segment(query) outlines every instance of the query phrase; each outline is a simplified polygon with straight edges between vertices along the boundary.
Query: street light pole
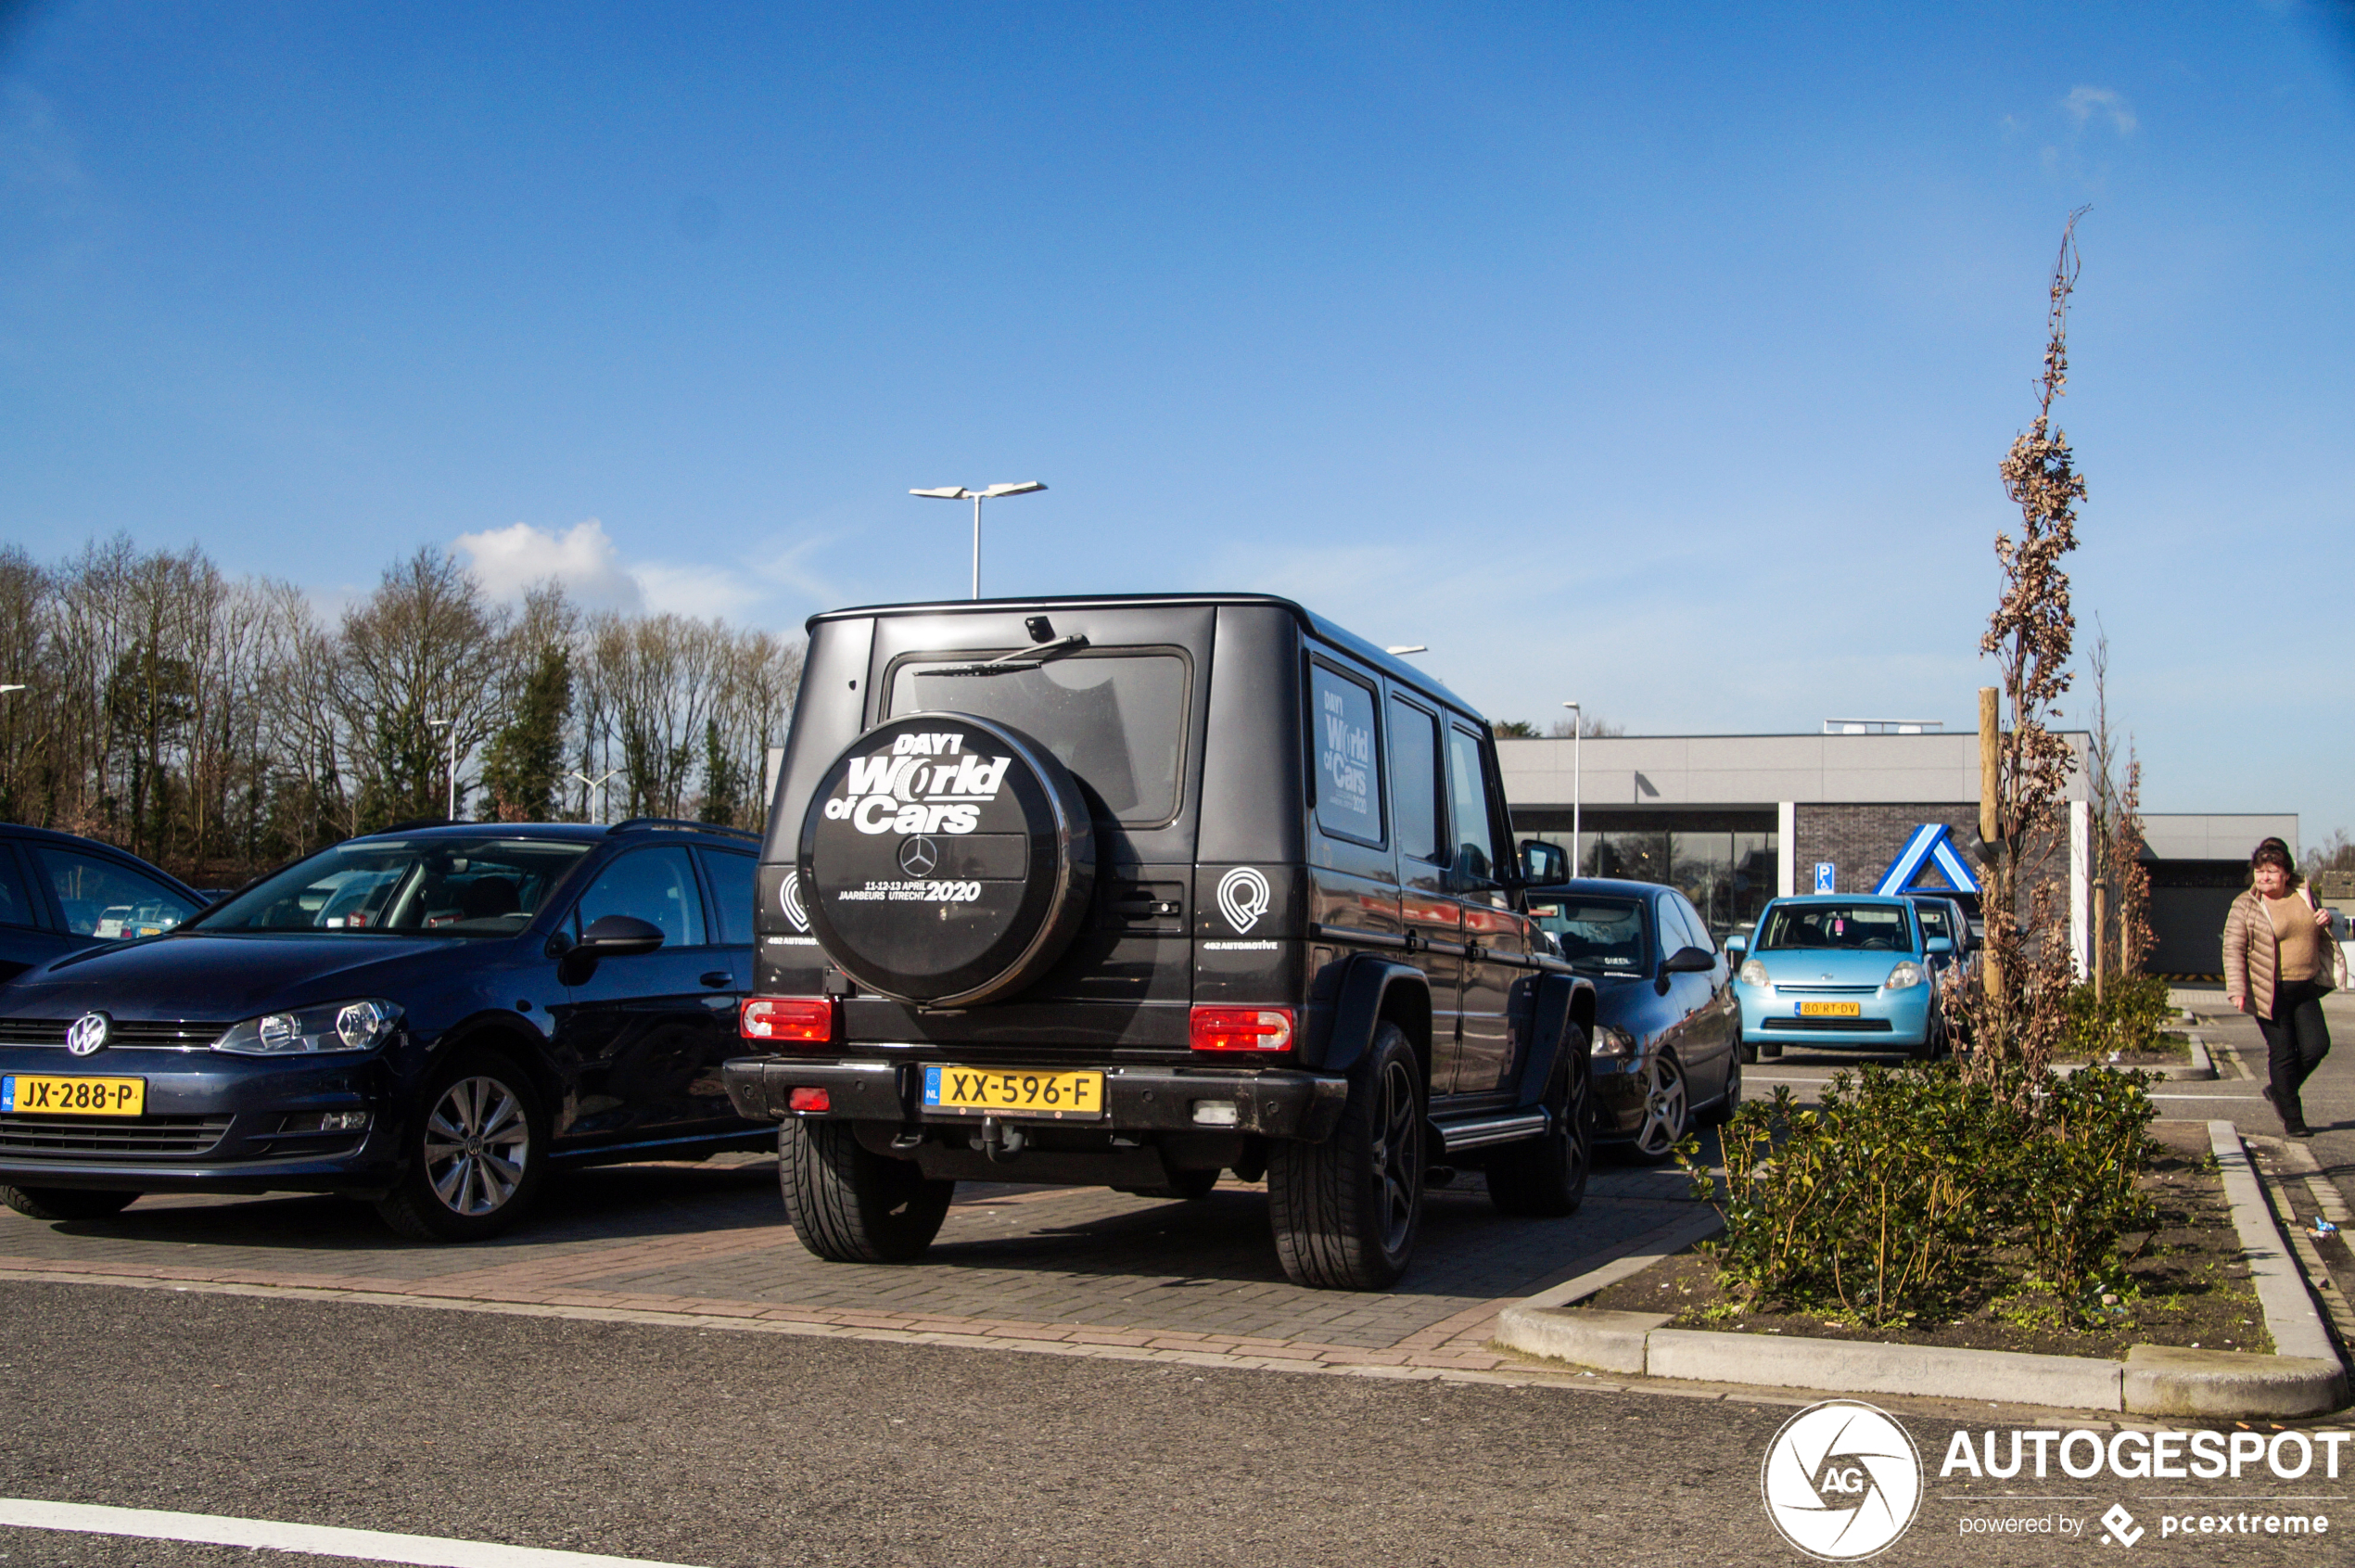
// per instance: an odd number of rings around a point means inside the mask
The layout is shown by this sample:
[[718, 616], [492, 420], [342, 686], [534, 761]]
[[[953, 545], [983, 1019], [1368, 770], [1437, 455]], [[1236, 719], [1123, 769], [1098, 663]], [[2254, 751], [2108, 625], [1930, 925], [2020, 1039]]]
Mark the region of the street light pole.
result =
[[980, 563], [982, 504], [985, 500], [1044, 491], [1048, 488], [1042, 482], [1035, 481], [993, 484], [980, 491], [973, 491], [961, 486], [910, 490], [910, 494], [924, 498], [950, 500], [972, 500], [973, 505], [972, 597], [977, 601], [980, 596]]
[[587, 789], [598, 790], [599, 801], [599, 821], [601, 824], [608, 814], [605, 786], [609, 780], [623, 770], [617, 768], [609, 771], [597, 778], [592, 779], [577, 770], [571, 771], [569, 776], [581, 782]]
[[1581, 758], [1583, 744], [1583, 708], [1578, 701], [1566, 701], [1561, 705], [1573, 712], [1573, 818], [1572, 876], [1582, 874], [1578, 869], [1581, 835]]

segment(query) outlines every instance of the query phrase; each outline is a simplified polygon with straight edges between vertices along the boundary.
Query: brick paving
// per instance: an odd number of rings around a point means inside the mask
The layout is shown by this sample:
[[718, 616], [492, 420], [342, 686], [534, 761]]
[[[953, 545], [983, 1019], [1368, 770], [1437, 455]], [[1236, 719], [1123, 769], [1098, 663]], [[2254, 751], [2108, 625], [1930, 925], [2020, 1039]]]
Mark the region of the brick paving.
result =
[[701, 1166], [649, 1165], [576, 1173], [551, 1188], [542, 1215], [515, 1234], [475, 1247], [426, 1246], [394, 1239], [364, 1206], [325, 1197], [150, 1197], [107, 1222], [47, 1224], [0, 1210], [0, 1273], [60, 1280], [294, 1290], [430, 1305], [641, 1314], [772, 1325], [780, 1330], [1083, 1354], [1414, 1376], [1474, 1374], [1519, 1363], [1488, 1348], [1495, 1314], [1504, 1304], [1601, 1264], [1693, 1212], [1674, 1172], [1600, 1169], [1579, 1215], [1561, 1220], [1508, 1219], [1494, 1214], [1475, 1175], [1430, 1195], [1416, 1264], [1393, 1292], [1365, 1294], [1303, 1290], [1284, 1280], [1268, 1232], [1265, 1190], [1228, 1182], [1197, 1204], [1139, 1199], [1097, 1189], [964, 1185], [929, 1256], [912, 1266], [830, 1265], [807, 1255], [783, 1221], [771, 1159], [737, 1155]]

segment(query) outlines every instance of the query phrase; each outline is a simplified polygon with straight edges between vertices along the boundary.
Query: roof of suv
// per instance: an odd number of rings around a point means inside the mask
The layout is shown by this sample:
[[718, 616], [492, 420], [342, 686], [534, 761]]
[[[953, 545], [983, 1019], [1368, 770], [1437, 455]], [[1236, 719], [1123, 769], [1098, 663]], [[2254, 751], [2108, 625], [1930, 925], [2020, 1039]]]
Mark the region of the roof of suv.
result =
[[933, 615], [1033, 607], [1080, 607], [1105, 608], [1233, 605], [1275, 607], [1290, 613], [1307, 630], [1381, 670], [1395, 681], [1442, 699], [1468, 714], [1478, 715], [1480, 710], [1431, 675], [1287, 597], [1248, 593], [1190, 593], [1042, 596], [893, 604], [848, 607], [813, 614], [804, 625], [808, 631], [821, 622], [888, 616]]

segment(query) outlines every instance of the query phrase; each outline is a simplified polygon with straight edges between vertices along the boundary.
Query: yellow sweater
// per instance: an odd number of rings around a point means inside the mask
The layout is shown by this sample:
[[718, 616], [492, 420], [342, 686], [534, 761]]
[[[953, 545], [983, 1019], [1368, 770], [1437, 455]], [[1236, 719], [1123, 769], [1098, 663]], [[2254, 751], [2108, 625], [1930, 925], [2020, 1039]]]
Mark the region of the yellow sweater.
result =
[[2314, 981], [2321, 974], [2322, 956], [2319, 945], [2320, 927], [2315, 924], [2313, 910], [2295, 894], [2285, 899], [2266, 899], [2266, 910], [2278, 943], [2278, 978], [2283, 982]]

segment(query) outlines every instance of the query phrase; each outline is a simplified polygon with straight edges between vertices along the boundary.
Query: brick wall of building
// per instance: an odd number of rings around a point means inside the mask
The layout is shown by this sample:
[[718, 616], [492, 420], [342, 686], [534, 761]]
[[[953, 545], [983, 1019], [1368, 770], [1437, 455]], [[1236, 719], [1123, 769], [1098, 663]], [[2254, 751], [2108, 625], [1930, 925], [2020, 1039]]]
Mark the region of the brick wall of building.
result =
[[1978, 852], [1978, 809], [1973, 803], [1843, 805], [1800, 804], [1796, 807], [1794, 828], [1794, 891], [1801, 895], [1814, 891], [1815, 865], [1827, 861], [1836, 865], [1836, 890], [1844, 893], [1869, 893], [1920, 825], [1933, 822], [1950, 826], [1949, 843], [1976, 873], [1984, 874]]

